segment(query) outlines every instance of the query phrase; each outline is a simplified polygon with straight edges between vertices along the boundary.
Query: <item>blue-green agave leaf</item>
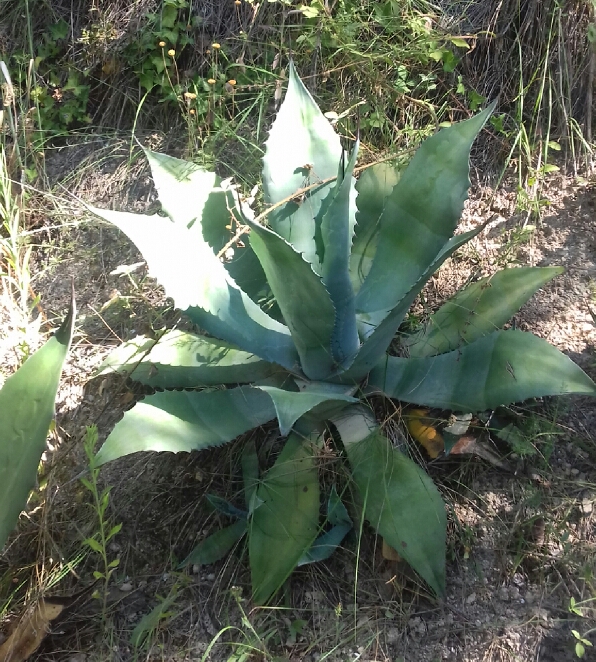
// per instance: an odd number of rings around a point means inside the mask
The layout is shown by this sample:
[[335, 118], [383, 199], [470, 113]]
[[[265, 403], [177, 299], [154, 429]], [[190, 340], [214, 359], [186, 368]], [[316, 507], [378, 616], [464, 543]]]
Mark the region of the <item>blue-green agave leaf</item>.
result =
[[288, 435], [294, 424], [302, 415], [319, 405], [326, 402], [337, 402], [353, 403], [359, 401], [352, 396], [345, 386], [321, 382], [308, 383], [304, 390], [298, 391], [285, 390], [274, 386], [262, 385], [256, 386], [269, 394], [275, 406], [280, 427], [280, 431], [283, 436]]
[[190, 388], [213, 385], [251, 382], [265, 378], [281, 370], [279, 366], [265, 361], [253, 354], [239, 350], [228, 343], [196, 334], [177, 330], [173, 330], [165, 333], [157, 340], [143, 336], [139, 336], [121, 345], [111, 352], [99, 368], [99, 375], [114, 372], [126, 374], [136, 381], [153, 387], [164, 388]]
[[259, 389], [248, 387], [238, 387], [233, 389], [212, 391], [173, 391], [159, 392], [147, 397], [124, 414], [123, 420], [119, 421], [97, 454], [97, 463], [102, 464], [139, 451], [189, 452], [223, 444], [251, 429], [260, 426], [276, 417], [275, 409], [270, 397]]
[[351, 240], [351, 230], [348, 222], [353, 204], [353, 196], [354, 188], [353, 173], [358, 153], [359, 142], [354, 147], [345, 171], [340, 173], [332, 198], [322, 218], [321, 233], [323, 249], [321, 272], [323, 282], [335, 307], [336, 315], [331, 347], [335, 361], [345, 370], [353, 362], [360, 345], [356, 322], [354, 293], [351, 282], [349, 269]]
[[363, 407], [355, 406], [348, 409], [333, 421], [342, 439], [352, 470], [352, 474], [362, 498], [366, 518], [384, 539], [401, 555], [438, 595], [443, 595], [445, 590], [445, 559], [446, 515], [442, 498], [429, 476], [414, 462], [394, 448], [378, 427], [372, 413]]
[[353, 364], [339, 379], [344, 383], [357, 383], [365, 377], [373, 367], [382, 360], [401, 323], [404, 319], [414, 301], [428, 280], [444, 262], [448, 258], [459, 248], [479, 233], [485, 226], [481, 226], [471, 231], [455, 236], [447, 242], [427, 271], [419, 281], [389, 314], [378, 317], [373, 314], [361, 315], [359, 321], [361, 334], [365, 339]]
[[256, 499], [256, 494], [259, 478], [259, 464], [254, 435], [244, 446], [241, 459], [242, 471], [245, 494], [245, 503], [249, 513], [252, 513], [257, 504]]
[[180, 563], [179, 568], [183, 568], [192, 565], [208, 565], [217, 562], [226, 556], [247, 531], [248, 524], [246, 519], [239, 519], [231, 525], [215, 532], [199, 543], [184, 560]]
[[276, 462], [263, 479], [256, 494], [262, 504], [254, 510], [249, 527], [249, 552], [253, 593], [253, 599], [256, 604], [265, 604], [281, 586], [294, 569], [305, 551], [309, 549], [317, 536], [319, 513], [319, 485], [314, 450], [315, 436], [304, 438], [294, 433], [289, 437]]
[[137, 247], [147, 262], [150, 272], [163, 286], [167, 295], [173, 298], [176, 306], [186, 311], [190, 318], [204, 330], [268, 361], [277, 363], [289, 369], [297, 366], [298, 358], [287, 328], [270, 317], [238, 287], [202, 236], [200, 222], [190, 223], [189, 227], [158, 215], [145, 215], [99, 209], [90, 207], [90, 211], [122, 230]]
[[[263, 185], [266, 204], [273, 204], [285, 199], [303, 188], [324, 180], [335, 178], [342, 153], [340, 140], [330, 123], [324, 116], [296, 73], [294, 66], [290, 61], [288, 88], [267, 140], [263, 171]], [[311, 190], [295, 201], [282, 206], [268, 215], [268, 221], [273, 229], [290, 243], [319, 272], [320, 264], [315, 241], [321, 208], [326, 197], [330, 194], [335, 182], [330, 181]]]
[[434, 313], [421, 331], [406, 338], [401, 344], [407, 348], [410, 358], [420, 358], [444, 353], [471, 342], [502, 327], [537, 290], [550, 280], [564, 271], [562, 267], [524, 267], [505, 269], [491, 276], [477, 281], [459, 292]]
[[313, 270], [311, 265], [283, 238], [270, 229], [248, 220], [251, 228], [250, 242], [264, 269], [269, 284], [292, 336], [305, 375], [314, 380], [323, 380], [338, 370], [331, 348], [335, 324], [335, 310], [329, 294], [320, 278]]
[[573, 361], [547, 342], [529, 333], [513, 330], [494, 332], [456, 350], [436, 356], [424, 358], [409, 358], [387, 357], [369, 375], [369, 387], [378, 389], [390, 397], [422, 405], [465, 412], [478, 412], [536, 397], [570, 394], [596, 395], [596, 385]]
[[354, 291], [357, 292], [370, 270], [376, 250], [379, 237], [379, 224], [386, 200], [399, 180], [400, 170], [398, 166], [386, 162], [376, 164], [368, 168], [359, 176], [356, 186], [357, 193], [356, 204], [358, 210], [356, 214], [356, 224], [350, 260], [350, 273]]
[[73, 295], [68, 313], [59, 330], [12, 375], [8, 377], [0, 391], [0, 550], [4, 545], [8, 536], [17, 523], [19, 515], [26, 505], [29, 494], [35, 485], [39, 463], [46, 446], [46, 439], [54, 413], [54, 404], [64, 361], [71, 343], [75, 319], [75, 304]]
[[380, 219], [378, 244], [370, 270], [356, 297], [356, 309], [363, 312], [390, 311], [415, 285], [426, 271], [448, 239], [452, 236], [461, 215], [469, 186], [469, 154], [472, 143], [494, 109], [494, 104], [474, 117], [446, 128], [424, 141], [387, 199]]

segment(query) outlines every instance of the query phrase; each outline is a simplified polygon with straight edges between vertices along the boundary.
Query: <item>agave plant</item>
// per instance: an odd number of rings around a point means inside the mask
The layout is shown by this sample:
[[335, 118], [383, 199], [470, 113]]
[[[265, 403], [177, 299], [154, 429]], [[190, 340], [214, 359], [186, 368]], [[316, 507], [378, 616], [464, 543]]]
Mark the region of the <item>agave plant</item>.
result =
[[[446, 517], [440, 493], [420, 466], [392, 446], [376, 420], [365, 396], [377, 393], [409, 403], [463, 412], [477, 412], [533, 397], [571, 393], [596, 394], [596, 385], [578, 366], [545, 341], [517, 330], [499, 330], [516, 310], [561, 268], [511, 268], [470, 285], [434, 313], [420, 332], [400, 338], [401, 349], [387, 353], [413, 301], [443, 262], [482, 228], [454, 236], [469, 185], [469, 151], [492, 109], [442, 130], [424, 142], [403, 171], [385, 164], [364, 169], [357, 182], [354, 177], [358, 144], [345, 156], [340, 139], [290, 65], [288, 90], [266, 143], [263, 173], [264, 208], [257, 217], [229, 182], [191, 163], [146, 150], [164, 214], [152, 216], [93, 209], [94, 213], [121, 229], [143, 253], [151, 272], [179, 308], [207, 335], [176, 330], [165, 333], [157, 342], [143, 336], [125, 344], [108, 359], [103, 369], [129, 373], [134, 380], [158, 389], [126, 412], [97, 454], [102, 464], [137, 451], [192, 451], [223, 444], [276, 418], [285, 443], [273, 466], [259, 480], [254, 451], [245, 455], [247, 486], [246, 511], [237, 511], [238, 522], [217, 534], [216, 549], [200, 547], [196, 558], [214, 558], [247, 531], [254, 602], [266, 603], [299, 563], [321, 557], [321, 536], [332, 515], [322, 519], [316, 456], [327, 430], [346, 457], [367, 520], [439, 595], [444, 594]], [[228, 253], [229, 227], [249, 227], [248, 241]]]

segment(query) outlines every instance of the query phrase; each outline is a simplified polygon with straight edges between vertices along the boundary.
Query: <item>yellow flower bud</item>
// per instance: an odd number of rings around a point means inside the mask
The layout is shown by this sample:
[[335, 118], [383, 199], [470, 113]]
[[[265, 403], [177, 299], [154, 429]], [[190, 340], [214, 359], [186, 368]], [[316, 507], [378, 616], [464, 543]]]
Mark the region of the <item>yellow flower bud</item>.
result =
[[169, 51], [168, 49], [168, 54], [170, 57], [174, 57], [176, 53], [174, 49], [170, 49]]
[[236, 85], [236, 80], [234, 79], [230, 79], [228, 82], [229, 85], [234, 86]]
[[221, 47], [222, 46], [218, 43], [213, 43], [211, 47], [216, 50], [219, 50]]
[[209, 78], [211, 79], [208, 79], [207, 83], [210, 85], [214, 85], [216, 83], [215, 79]]
[[189, 92], [185, 92], [184, 95], [185, 98], [191, 100], [195, 99], [197, 95], [196, 94], [196, 93]]
[[195, 115], [196, 113], [195, 109], [190, 109], [189, 112], [190, 115]]
[[160, 41], [158, 45], [160, 46], [158, 47], [164, 48], [166, 44], [164, 41]]

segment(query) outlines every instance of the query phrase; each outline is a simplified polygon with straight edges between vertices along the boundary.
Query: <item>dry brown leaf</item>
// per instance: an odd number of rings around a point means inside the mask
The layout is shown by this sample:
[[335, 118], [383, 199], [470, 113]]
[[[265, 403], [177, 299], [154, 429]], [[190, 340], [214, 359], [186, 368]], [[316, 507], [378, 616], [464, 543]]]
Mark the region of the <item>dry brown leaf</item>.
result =
[[487, 461], [494, 466], [496, 466], [506, 471], [512, 471], [508, 463], [501, 459], [498, 455], [483, 444], [479, 443], [477, 439], [470, 435], [464, 435], [458, 440], [451, 450], [450, 454], [467, 454], [476, 455]]
[[391, 561], [401, 561], [401, 558], [397, 551], [392, 547], [383, 539], [382, 542], [382, 555], [384, 559]]
[[0, 647], [0, 662], [24, 662], [36, 651], [49, 631], [51, 622], [58, 618], [70, 601], [57, 598], [40, 598], [34, 606], [26, 611], [20, 619], [6, 641]]
[[409, 432], [413, 439], [423, 446], [431, 459], [437, 458], [444, 450], [444, 441], [441, 435], [424, 417], [428, 414], [428, 410], [420, 409], [413, 409], [407, 414], [406, 423]]

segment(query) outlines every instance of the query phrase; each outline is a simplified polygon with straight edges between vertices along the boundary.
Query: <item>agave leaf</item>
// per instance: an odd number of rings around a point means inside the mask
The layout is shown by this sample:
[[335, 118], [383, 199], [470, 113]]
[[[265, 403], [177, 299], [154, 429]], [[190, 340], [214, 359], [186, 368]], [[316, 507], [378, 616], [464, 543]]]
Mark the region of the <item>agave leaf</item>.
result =
[[246, 519], [240, 519], [231, 525], [215, 532], [199, 543], [184, 560], [180, 563], [179, 568], [187, 567], [189, 565], [208, 565], [220, 560], [226, 556], [234, 546], [247, 531], [247, 523]]
[[[285, 199], [305, 187], [330, 178], [335, 178], [342, 153], [340, 139], [329, 122], [324, 116], [296, 73], [294, 66], [290, 61], [288, 87], [285, 97], [271, 129], [263, 162], [263, 185], [266, 204], [273, 204]], [[308, 191], [304, 197], [280, 207], [268, 215], [268, 220], [272, 228], [289, 242], [319, 273], [320, 263], [316, 249], [315, 236], [323, 202], [334, 186], [334, 180]]]
[[282, 436], [288, 435], [293, 425], [301, 416], [315, 407], [325, 402], [340, 402], [353, 403], [359, 401], [347, 392], [345, 386], [321, 382], [308, 384], [304, 391], [289, 391], [274, 386], [262, 385], [257, 387], [269, 394], [275, 406]]
[[379, 317], [374, 314], [360, 315], [360, 322], [361, 334], [365, 339], [353, 364], [339, 379], [344, 383], [357, 383], [365, 377], [373, 367], [383, 359], [385, 353], [412, 304], [432, 274], [459, 248], [479, 233], [484, 227], [483, 225], [471, 231], [456, 236], [449, 240], [421, 279], [389, 314]]
[[264, 269], [269, 284], [292, 336], [305, 375], [314, 380], [322, 380], [337, 371], [337, 367], [332, 354], [331, 347], [335, 323], [335, 309], [328, 293], [320, 278], [313, 270], [311, 265], [283, 238], [271, 230], [251, 221], [246, 221], [251, 225], [250, 242]]
[[213, 508], [219, 512], [229, 517], [246, 520], [248, 516], [248, 512], [236, 507], [232, 503], [225, 499], [216, 495], [211, 494], [207, 494], [206, 499]]
[[139, 336], [123, 344], [110, 353], [99, 369], [98, 375], [114, 372], [131, 376], [136, 381], [153, 387], [164, 388], [191, 388], [201, 386], [236, 383], [246, 383], [265, 378], [280, 370], [278, 366], [267, 362], [254, 355], [237, 349], [228, 343], [196, 334], [177, 330], [171, 330], [162, 335], [158, 341], [144, 336]]
[[277, 460], [259, 485], [257, 496], [262, 503], [253, 513], [252, 521], [249, 527], [249, 552], [253, 592], [253, 599], [256, 604], [264, 604], [280, 587], [296, 566], [304, 552], [310, 548], [317, 535], [319, 512], [319, 483], [313, 449], [314, 438], [304, 438], [293, 433], [289, 437]]
[[41, 456], [46, 447], [46, 440], [51, 421], [54, 415], [54, 405], [63, 364], [71, 342], [75, 318], [75, 303], [73, 295], [68, 313], [59, 330], [12, 375], [5, 382], [0, 391], [0, 549], [4, 546], [7, 537], [18, 521], [20, 512], [25, 508], [30, 491], [34, 487]]
[[357, 406], [348, 409], [334, 421], [345, 447], [355, 482], [362, 497], [366, 518], [378, 532], [422, 577], [439, 596], [445, 593], [445, 553], [446, 519], [444, 504], [438, 491], [429, 477], [417, 464], [392, 447], [388, 439], [381, 433], [371, 412], [363, 407]]
[[245, 445], [243, 451], [241, 460], [243, 480], [245, 493], [245, 504], [250, 514], [254, 510], [256, 501], [255, 500], [259, 477], [259, 462], [256, 450], [255, 440], [254, 435]]
[[380, 218], [378, 246], [370, 269], [356, 297], [356, 309], [363, 312], [390, 311], [412, 289], [426, 271], [448, 239], [452, 236], [461, 215], [469, 186], [469, 154], [472, 143], [494, 108], [494, 104], [474, 117], [442, 130], [422, 143], [388, 198]]
[[345, 171], [341, 173], [333, 193], [333, 197], [322, 218], [321, 229], [323, 249], [321, 274], [323, 282], [335, 307], [336, 315], [331, 347], [335, 361], [345, 369], [353, 362], [359, 348], [359, 338], [356, 324], [355, 299], [349, 272], [351, 237], [351, 229], [347, 220], [353, 207], [353, 172], [357, 158], [359, 144], [357, 140]]
[[89, 207], [90, 211], [114, 225], [124, 232], [137, 247], [147, 262], [151, 273], [164, 287], [167, 295], [173, 298], [176, 306], [186, 311], [191, 319], [209, 333], [234, 344], [265, 359], [291, 369], [297, 364], [298, 358], [287, 328], [270, 317], [238, 287], [202, 236], [199, 222], [193, 223], [188, 227], [157, 215], [151, 216], [106, 210]]
[[502, 327], [533, 294], [547, 282], [564, 271], [562, 267], [524, 267], [503, 270], [490, 277], [481, 279], [459, 292], [431, 316], [425, 327], [419, 332], [405, 339], [401, 344], [409, 349], [409, 357], [420, 358], [445, 353], [462, 345], [467, 344]]
[[380, 390], [390, 397], [417, 404], [465, 412], [478, 412], [534, 397], [575, 393], [596, 396], [596, 385], [573, 361], [545, 341], [529, 333], [513, 330], [494, 332], [456, 350], [436, 356], [424, 358], [407, 358], [388, 357], [370, 373], [369, 386]]
[[358, 291], [369, 272], [377, 248], [379, 223], [386, 200], [399, 180], [400, 170], [396, 165], [387, 163], [378, 163], [365, 170], [360, 176], [356, 185], [357, 195], [356, 202], [357, 208], [355, 234], [351, 251], [350, 266], [350, 272], [354, 291]]
[[138, 451], [152, 451], [187, 452], [220, 445], [255, 427], [262, 425], [275, 417], [275, 409], [269, 396], [258, 389], [247, 387], [238, 387], [233, 389], [207, 392], [185, 391], [173, 391], [159, 392], [146, 398], [124, 414], [123, 419], [117, 423], [96, 456], [99, 465]]

